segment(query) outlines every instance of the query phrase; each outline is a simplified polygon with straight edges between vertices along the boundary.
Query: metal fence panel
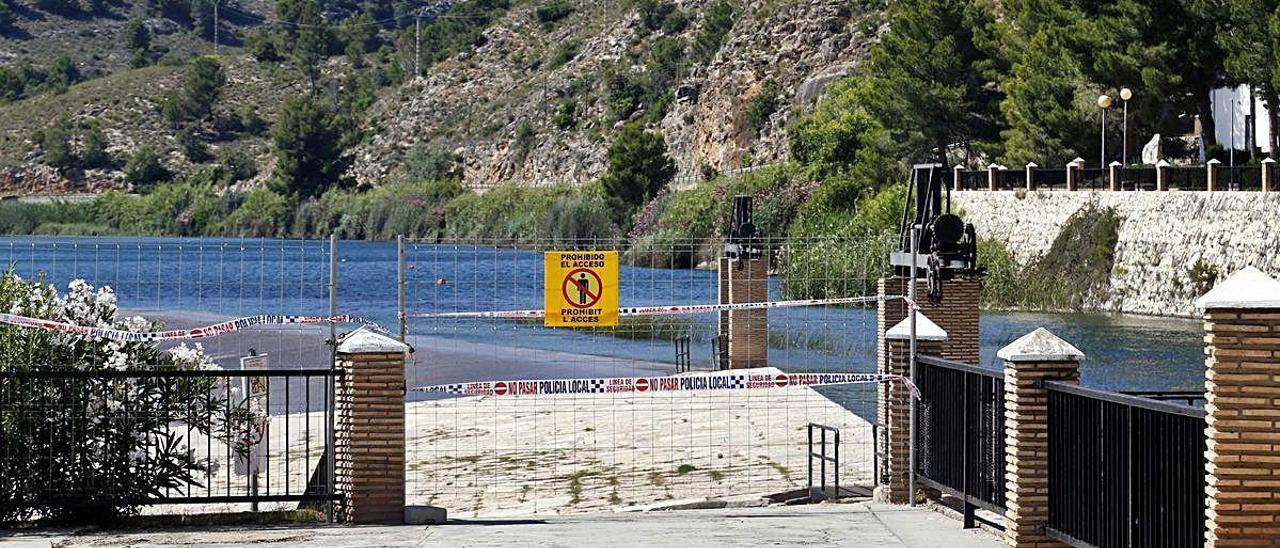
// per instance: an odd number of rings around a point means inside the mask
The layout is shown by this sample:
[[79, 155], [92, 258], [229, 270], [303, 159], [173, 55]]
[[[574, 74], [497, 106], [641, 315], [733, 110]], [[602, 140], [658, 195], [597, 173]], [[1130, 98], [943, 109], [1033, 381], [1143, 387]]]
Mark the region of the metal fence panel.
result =
[[1107, 547], [1120, 546], [1201, 547], [1205, 533], [1205, 427], [1203, 410], [1049, 382], [1049, 517], [1048, 530], [1053, 537], [1079, 545]]
[[[659, 503], [665, 500], [793, 491], [806, 498], [807, 424], [818, 423], [840, 429], [839, 472], [842, 487], [871, 485], [874, 462], [874, 384], [830, 387], [678, 392], [439, 398], [411, 390], [407, 409], [409, 502], [442, 505], [458, 516], [569, 513]], [[617, 250], [622, 256], [620, 299], [622, 306], [705, 304], [719, 302], [718, 266], [724, 243], [712, 240], [635, 241], [615, 239], [534, 242], [479, 239], [462, 241], [407, 243], [408, 341], [417, 349], [407, 370], [409, 387], [471, 381], [653, 376], [675, 374], [705, 376], [721, 369], [719, 314], [623, 317], [617, 327], [604, 329], [549, 328], [539, 320], [479, 318], [415, 318], [424, 313], [542, 308], [544, 250]], [[823, 306], [767, 310], [767, 333], [747, 333], [744, 339], [766, 337], [769, 366], [784, 371], [875, 371], [875, 303], [858, 306]], [[882, 266], [868, 257], [885, 257], [887, 248], [862, 249], [835, 238], [764, 243], [768, 260], [767, 299], [874, 295]]]
[[[917, 386], [922, 394], [917, 404], [917, 474], [928, 483], [964, 499], [966, 506], [976, 506], [994, 510], [1003, 510], [1005, 502], [1005, 479], [1004, 383], [1002, 373], [930, 356], [918, 356], [917, 361]], [[966, 521], [972, 520], [971, 509], [966, 509]]]
[[[107, 502], [143, 505], [194, 504], [194, 511], [219, 511], [235, 508], [227, 505], [334, 500], [326, 475], [316, 474], [326, 450], [327, 391], [334, 375], [329, 369], [257, 370], [107, 370], [45, 369], [0, 372], [0, 421], [7, 429], [0, 437], [0, 467], [6, 468], [5, 481], [32, 482], [0, 486], [5, 496], [0, 504], [68, 512], [78, 507], [96, 508]], [[135, 476], [157, 478], [157, 490], [139, 490]], [[247, 391], [262, 389], [254, 404], [244, 402]], [[133, 473], [120, 475], [124, 462]]]

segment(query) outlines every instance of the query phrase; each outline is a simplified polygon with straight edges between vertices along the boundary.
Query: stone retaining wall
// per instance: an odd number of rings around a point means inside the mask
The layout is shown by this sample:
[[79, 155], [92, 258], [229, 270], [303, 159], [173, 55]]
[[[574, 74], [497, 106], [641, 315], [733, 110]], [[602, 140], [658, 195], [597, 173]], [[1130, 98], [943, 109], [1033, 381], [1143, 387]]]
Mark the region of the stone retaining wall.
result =
[[953, 206], [976, 227], [979, 237], [1003, 241], [1021, 264], [1045, 254], [1070, 216], [1089, 204], [1115, 209], [1122, 219], [1108, 298], [1095, 306], [1102, 310], [1144, 314], [1195, 317], [1192, 301], [1205, 289], [1195, 284], [1190, 273], [1198, 261], [1214, 268], [1221, 278], [1246, 266], [1254, 266], [1274, 276], [1280, 274], [1280, 214], [1280, 193], [1236, 192], [1167, 192], [964, 191], [952, 193]]

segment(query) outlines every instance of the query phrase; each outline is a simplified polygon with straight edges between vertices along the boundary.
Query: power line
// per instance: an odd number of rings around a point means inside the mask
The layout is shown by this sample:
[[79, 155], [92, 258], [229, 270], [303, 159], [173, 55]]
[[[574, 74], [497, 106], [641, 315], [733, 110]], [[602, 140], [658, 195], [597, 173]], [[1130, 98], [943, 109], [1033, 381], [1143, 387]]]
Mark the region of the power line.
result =
[[[330, 28], [330, 25], [314, 25], [284, 20], [272, 19], [256, 14], [237, 9], [229, 5], [221, 7], [245, 18], [269, 25], [280, 25], [298, 28], [318, 30]], [[491, 17], [483, 16], [457, 15], [442, 14], [435, 16], [434, 20], [487, 20]], [[401, 17], [390, 17], [383, 19], [354, 25], [359, 27], [374, 26], [381, 26], [399, 21]], [[425, 10], [430, 6], [423, 6], [419, 9], [419, 13], [416, 17], [423, 17]], [[218, 5], [215, 1], [215, 10]]]

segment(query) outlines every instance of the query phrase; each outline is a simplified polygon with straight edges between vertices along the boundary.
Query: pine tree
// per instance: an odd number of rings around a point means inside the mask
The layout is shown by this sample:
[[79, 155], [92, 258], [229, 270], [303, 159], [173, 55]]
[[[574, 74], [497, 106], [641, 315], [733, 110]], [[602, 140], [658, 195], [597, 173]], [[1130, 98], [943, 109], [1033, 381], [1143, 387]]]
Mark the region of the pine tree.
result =
[[619, 221], [624, 221], [641, 205], [647, 202], [672, 180], [676, 171], [674, 163], [666, 153], [666, 145], [661, 133], [645, 130], [637, 124], [627, 124], [608, 150], [608, 166], [606, 174], [601, 180], [607, 201]]
[[275, 175], [277, 184], [287, 192], [303, 198], [321, 195], [328, 188], [338, 183], [345, 166], [345, 161], [342, 157], [342, 136], [333, 115], [317, 96], [310, 94], [302, 94], [285, 99], [272, 132], [274, 152], [277, 161]]

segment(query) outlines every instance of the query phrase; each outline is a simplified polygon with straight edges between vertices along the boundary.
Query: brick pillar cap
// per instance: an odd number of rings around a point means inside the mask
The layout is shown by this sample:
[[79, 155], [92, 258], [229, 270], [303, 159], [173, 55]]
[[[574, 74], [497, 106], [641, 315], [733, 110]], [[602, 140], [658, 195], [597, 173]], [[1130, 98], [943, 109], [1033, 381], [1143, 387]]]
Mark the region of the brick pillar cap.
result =
[[997, 352], [997, 357], [1008, 362], [1050, 362], [1079, 361], [1084, 358], [1084, 354], [1075, 347], [1044, 328], [1038, 328], [1001, 349]]
[[1206, 163], [1209, 164], [1215, 164], [1213, 165], [1221, 164], [1221, 161], [1215, 158], [1216, 159], [1211, 159]]
[[1110, 167], [1120, 167], [1122, 166], [1121, 162], [1117, 161], [1114, 161], [1109, 164]]
[[1255, 267], [1250, 266], [1236, 272], [1195, 301], [1196, 308], [1200, 310], [1213, 309], [1233, 309], [1280, 308], [1280, 282]]
[[409, 351], [411, 346], [376, 332], [366, 327], [362, 327], [342, 337], [336, 352], [347, 354], [374, 353], [393, 353]]
[[1162, 159], [1160, 159], [1155, 165], [1158, 167], [1167, 167], [1171, 165], [1166, 160]]
[[[946, 331], [918, 311], [915, 311], [916, 325], [916, 339], [924, 341], [945, 341], [949, 338]], [[888, 339], [910, 340], [910, 316], [889, 329], [884, 336]]]
[[1276, 163], [1276, 160], [1273, 159], [1269, 157], [1261, 161], [1261, 163]]

